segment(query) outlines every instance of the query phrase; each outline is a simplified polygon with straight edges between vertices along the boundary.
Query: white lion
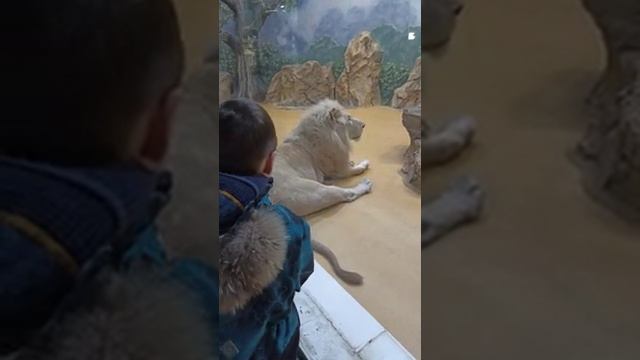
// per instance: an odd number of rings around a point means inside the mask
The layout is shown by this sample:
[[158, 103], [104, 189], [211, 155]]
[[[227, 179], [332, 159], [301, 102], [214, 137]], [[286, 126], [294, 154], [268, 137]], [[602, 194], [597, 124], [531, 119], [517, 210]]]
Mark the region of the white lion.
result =
[[[372, 183], [369, 179], [365, 179], [354, 187], [346, 188], [330, 185], [329, 181], [363, 174], [369, 167], [369, 160], [364, 160], [355, 165], [350, 160], [351, 141], [361, 137], [365, 124], [347, 113], [337, 101], [327, 99], [309, 108], [298, 125], [284, 141], [276, 153], [272, 175], [274, 179], [274, 186], [271, 192], [272, 202], [283, 204], [299, 216], [305, 216], [343, 202], [350, 202], [371, 191]], [[326, 246], [316, 240], [312, 240], [313, 249], [328, 259], [337, 276], [346, 282], [353, 285], [362, 284], [363, 279], [360, 274], [344, 270], [340, 265], [334, 253]]]
[[274, 202], [283, 204], [299, 216], [305, 216], [339, 203], [352, 201], [371, 191], [372, 183], [368, 178], [354, 187], [346, 188], [330, 185], [331, 180], [346, 178], [364, 173], [369, 167], [369, 160], [364, 160], [355, 165], [350, 160], [351, 141], [359, 139], [365, 126], [363, 122], [349, 115], [337, 101], [327, 99], [309, 108], [298, 125], [284, 141], [277, 150], [273, 168], [274, 186], [271, 192], [271, 197]]

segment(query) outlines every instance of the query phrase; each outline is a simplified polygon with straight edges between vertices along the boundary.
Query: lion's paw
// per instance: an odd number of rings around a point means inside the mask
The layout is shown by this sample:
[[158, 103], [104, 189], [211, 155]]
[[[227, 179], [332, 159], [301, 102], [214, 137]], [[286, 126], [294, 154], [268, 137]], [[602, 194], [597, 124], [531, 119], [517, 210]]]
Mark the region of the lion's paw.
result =
[[369, 169], [370, 165], [370, 161], [368, 160], [364, 160], [359, 163], [358, 163], [357, 167], [362, 169], [365, 170]]
[[359, 175], [363, 173], [369, 169], [370, 165], [370, 164], [369, 160], [364, 160], [355, 165], [351, 165], [351, 176]]
[[361, 190], [363, 194], [371, 192], [373, 187], [373, 183], [370, 179], [366, 178], [357, 185], [357, 188]]
[[369, 179], [364, 179], [364, 180], [354, 187], [348, 190], [348, 194], [347, 201], [353, 201], [362, 196], [366, 194], [371, 192], [373, 186], [373, 182]]

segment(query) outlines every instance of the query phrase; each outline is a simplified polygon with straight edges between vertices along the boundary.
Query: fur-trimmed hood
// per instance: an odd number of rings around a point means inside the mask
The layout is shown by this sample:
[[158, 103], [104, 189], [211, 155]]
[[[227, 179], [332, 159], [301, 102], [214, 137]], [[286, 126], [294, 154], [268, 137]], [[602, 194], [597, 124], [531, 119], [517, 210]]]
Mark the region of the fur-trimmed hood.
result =
[[205, 308], [193, 295], [192, 291], [180, 282], [171, 280], [165, 271], [157, 269], [139, 269], [123, 274], [116, 272], [107, 272], [102, 275], [95, 293], [91, 298], [90, 306], [76, 309], [63, 318], [61, 322], [55, 322], [34, 344], [3, 360], [149, 360], [206, 360], [217, 359], [210, 321]]
[[254, 297], [260, 294], [278, 275], [282, 270], [287, 250], [287, 229], [282, 219], [270, 207], [270, 202], [267, 195], [272, 186], [273, 179], [263, 175], [247, 176], [234, 175], [221, 172], [219, 184], [220, 237], [219, 280], [219, 306], [220, 314], [232, 314], [241, 309]]
[[268, 207], [251, 210], [247, 217], [241, 220], [228, 232], [220, 236], [219, 297], [219, 309], [221, 314], [232, 314], [241, 309], [253, 298], [261, 293], [269, 284], [273, 282], [282, 270], [287, 250], [287, 229], [278, 214], [268, 208]]
[[271, 179], [256, 177], [234, 177], [221, 175], [220, 180], [221, 199], [220, 204], [220, 219], [229, 219], [229, 228], [220, 234], [220, 257], [218, 269], [219, 333], [218, 337], [221, 353], [228, 358], [247, 359], [257, 354], [259, 358], [272, 359], [281, 358], [286, 348], [293, 343], [299, 324], [298, 314], [292, 298], [313, 271], [313, 252], [310, 240], [310, 230], [307, 222], [279, 204], [272, 204], [268, 195]]

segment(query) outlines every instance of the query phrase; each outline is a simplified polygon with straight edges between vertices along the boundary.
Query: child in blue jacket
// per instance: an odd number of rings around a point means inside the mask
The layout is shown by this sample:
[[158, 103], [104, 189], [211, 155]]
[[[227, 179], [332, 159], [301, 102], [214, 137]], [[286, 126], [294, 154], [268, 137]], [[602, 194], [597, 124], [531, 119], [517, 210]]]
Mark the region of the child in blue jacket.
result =
[[295, 359], [298, 348], [300, 322], [292, 298], [313, 271], [313, 254], [308, 223], [283, 206], [271, 204], [268, 194], [273, 180], [269, 175], [272, 169], [277, 140], [274, 125], [267, 112], [256, 103], [245, 99], [234, 99], [221, 104], [219, 112], [220, 130], [220, 180], [219, 185], [220, 233], [220, 329], [218, 338], [222, 358], [235, 359]]

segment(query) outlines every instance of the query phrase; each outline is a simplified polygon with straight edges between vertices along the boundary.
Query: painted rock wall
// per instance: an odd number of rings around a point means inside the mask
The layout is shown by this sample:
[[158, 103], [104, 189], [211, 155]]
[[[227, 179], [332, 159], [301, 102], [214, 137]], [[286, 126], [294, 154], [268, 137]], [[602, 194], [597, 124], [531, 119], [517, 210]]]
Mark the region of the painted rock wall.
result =
[[330, 65], [324, 66], [316, 61], [308, 61], [303, 64], [297, 65], [285, 65], [279, 72], [275, 74], [267, 91], [266, 98], [267, 102], [282, 106], [309, 106], [327, 98], [335, 99], [335, 79]]
[[355, 38], [350, 41], [345, 53], [345, 69], [339, 78], [336, 85], [336, 97], [339, 102], [346, 106], [375, 106], [381, 104], [380, 83], [380, 77], [382, 66], [382, 57], [383, 53], [381, 47], [373, 37], [370, 32], [365, 31], [358, 34]]
[[590, 114], [588, 129], [577, 149], [577, 159], [584, 176], [584, 184], [589, 192], [602, 202], [624, 216], [640, 219], [640, 0], [583, 0], [584, 5], [601, 31], [607, 50], [608, 64], [600, 80], [594, 88], [588, 99]]
[[406, 83], [394, 91], [394, 95], [391, 104], [393, 108], [403, 108], [419, 106], [421, 105], [421, 57], [418, 57], [413, 69], [410, 74]]

